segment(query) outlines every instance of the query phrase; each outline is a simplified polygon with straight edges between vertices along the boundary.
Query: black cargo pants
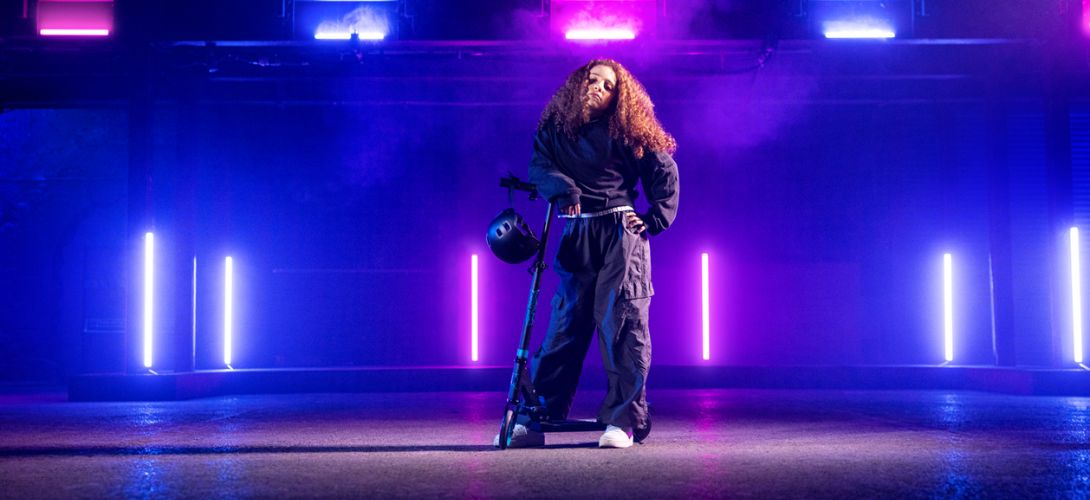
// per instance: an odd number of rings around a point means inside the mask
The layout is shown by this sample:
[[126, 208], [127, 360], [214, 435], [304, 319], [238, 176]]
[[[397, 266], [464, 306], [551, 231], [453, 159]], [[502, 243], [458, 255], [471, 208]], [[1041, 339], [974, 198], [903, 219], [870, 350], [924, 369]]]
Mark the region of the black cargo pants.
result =
[[599, 344], [608, 380], [608, 391], [598, 413], [598, 420], [606, 424], [642, 430], [649, 427], [645, 388], [651, 357], [651, 345], [648, 327], [648, 309], [653, 291], [651, 283], [649, 242], [645, 234], [635, 234], [624, 227], [625, 213], [615, 213], [597, 217], [566, 220], [554, 267], [561, 280], [553, 300], [549, 328], [532, 366], [532, 380], [537, 393], [544, 400], [550, 419], [567, 418], [576, 390], [584, 359], [596, 327], [599, 332]]

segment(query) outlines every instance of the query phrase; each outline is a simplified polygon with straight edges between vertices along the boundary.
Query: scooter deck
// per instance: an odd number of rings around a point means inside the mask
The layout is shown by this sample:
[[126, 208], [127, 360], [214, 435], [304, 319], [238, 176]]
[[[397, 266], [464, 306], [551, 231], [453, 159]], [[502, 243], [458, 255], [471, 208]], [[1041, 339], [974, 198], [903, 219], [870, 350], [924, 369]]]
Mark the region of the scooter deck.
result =
[[558, 420], [535, 422], [531, 424], [530, 428], [536, 431], [545, 433], [554, 432], [582, 432], [605, 431], [606, 425], [591, 419], [585, 420], [568, 420]]

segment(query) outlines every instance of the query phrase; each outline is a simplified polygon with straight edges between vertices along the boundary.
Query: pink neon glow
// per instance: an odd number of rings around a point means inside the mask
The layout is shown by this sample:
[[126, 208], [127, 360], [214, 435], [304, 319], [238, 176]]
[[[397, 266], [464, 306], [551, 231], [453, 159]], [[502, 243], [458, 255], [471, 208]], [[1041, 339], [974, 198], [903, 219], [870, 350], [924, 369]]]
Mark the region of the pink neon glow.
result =
[[41, 36], [109, 36], [109, 29], [67, 29], [51, 28], [47, 29], [43, 28], [38, 31]]
[[701, 301], [702, 343], [702, 359], [706, 361], [710, 359], [710, 313], [709, 284], [709, 257], [708, 253], [702, 253], [701, 258]]
[[479, 336], [479, 322], [478, 311], [479, 307], [478, 278], [478, 272], [479, 266], [477, 253], [471, 256], [471, 360], [475, 362], [479, 360], [478, 346]]
[[572, 29], [565, 33], [566, 40], [633, 40], [636, 36], [635, 32], [630, 29]]
[[113, 31], [114, 23], [114, 5], [112, 0], [38, 0], [36, 14], [36, 27], [40, 36], [107, 36]]
[[603, 1], [581, 0], [550, 0], [549, 5], [549, 18], [550, 30], [559, 35], [561, 34], [568, 40], [631, 40], [643, 34], [654, 34], [656, 30], [657, 8], [657, 0], [617, 0]]
[[1090, 0], [1082, 0], [1082, 26], [1084, 33], [1090, 35]]

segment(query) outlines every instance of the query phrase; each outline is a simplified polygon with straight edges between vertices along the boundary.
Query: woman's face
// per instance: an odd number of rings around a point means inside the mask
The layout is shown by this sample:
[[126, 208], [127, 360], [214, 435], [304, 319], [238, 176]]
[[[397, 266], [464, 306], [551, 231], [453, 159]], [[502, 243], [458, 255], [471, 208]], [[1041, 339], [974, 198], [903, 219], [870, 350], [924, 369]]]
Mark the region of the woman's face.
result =
[[591, 117], [596, 117], [607, 111], [615, 98], [616, 86], [616, 75], [614, 71], [611, 67], [604, 65], [596, 65], [590, 69], [587, 80], [587, 85], [586, 94], [584, 98], [586, 105]]

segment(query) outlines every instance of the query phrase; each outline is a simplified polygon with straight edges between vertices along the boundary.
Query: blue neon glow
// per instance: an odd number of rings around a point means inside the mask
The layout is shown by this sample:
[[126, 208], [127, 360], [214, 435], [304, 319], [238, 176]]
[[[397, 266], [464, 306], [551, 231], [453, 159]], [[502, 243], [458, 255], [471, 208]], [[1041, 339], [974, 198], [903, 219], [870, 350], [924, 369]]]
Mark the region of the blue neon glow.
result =
[[351, 39], [351, 33], [343, 32], [344, 33], [336, 32], [319, 32], [315, 34], [314, 38], [318, 40], [347, 40]]
[[830, 21], [823, 23], [823, 33], [826, 39], [886, 39], [895, 38], [896, 32], [889, 26], [887, 21], [879, 19], [863, 18], [858, 19], [839, 21]]
[[153, 364], [153, 334], [154, 302], [154, 236], [152, 232], [146, 232], [144, 242], [144, 299], [143, 322], [143, 364], [145, 368], [151, 368]]
[[1082, 313], [1081, 280], [1081, 265], [1079, 229], [1073, 226], [1070, 230], [1070, 265], [1071, 281], [1073, 332], [1073, 358], [1076, 363], [1083, 363], [1083, 336]]
[[385, 39], [386, 33], [377, 31], [347, 32], [349, 31], [320, 31], [315, 33], [314, 39], [319, 40], [351, 40], [354, 34], [360, 40], [367, 40], [380, 41]]
[[709, 257], [708, 253], [702, 253], [701, 258], [701, 289], [702, 333], [702, 360], [710, 360], [710, 323], [709, 272]]
[[229, 368], [232, 364], [233, 322], [233, 261], [232, 257], [228, 256], [225, 261], [225, 292], [224, 327], [224, 362]]
[[478, 314], [479, 304], [479, 293], [478, 288], [479, 284], [478, 275], [479, 265], [477, 253], [471, 256], [471, 357], [472, 361], [477, 362], [479, 359], [478, 345], [479, 341], [479, 318]]
[[875, 29], [859, 29], [855, 30], [836, 30], [824, 32], [825, 38], [832, 39], [886, 39], [895, 38], [895, 33], [889, 30]]
[[948, 363], [953, 360], [953, 285], [952, 254], [946, 253], [943, 257], [943, 278], [944, 300], [944, 341], [945, 359]]

